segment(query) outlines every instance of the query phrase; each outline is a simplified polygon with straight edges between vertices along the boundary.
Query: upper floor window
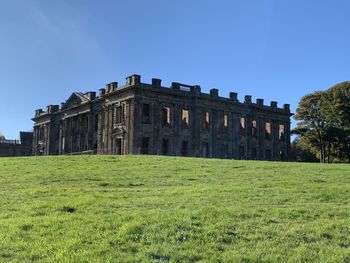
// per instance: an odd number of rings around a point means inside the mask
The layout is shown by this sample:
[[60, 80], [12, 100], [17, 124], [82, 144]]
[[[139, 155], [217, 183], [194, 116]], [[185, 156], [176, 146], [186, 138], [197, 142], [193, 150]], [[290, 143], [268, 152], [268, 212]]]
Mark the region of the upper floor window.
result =
[[182, 122], [183, 125], [188, 126], [189, 124], [189, 110], [185, 109], [182, 109], [182, 114], [181, 118]]
[[97, 113], [94, 117], [94, 128], [96, 132], [98, 129], [98, 116]]
[[142, 111], [142, 113], [143, 117], [147, 118], [150, 117], [150, 105], [148, 104], [143, 104]]
[[285, 125], [281, 124], [279, 126], [279, 140], [284, 141], [285, 139]]
[[245, 135], [245, 119], [246, 118], [242, 117], [240, 119], [240, 135]]
[[123, 107], [121, 106], [119, 106], [115, 108], [115, 123], [118, 124], [123, 122]]
[[203, 123], [204, 128], [207, 129], [209, 128], [210, 121], [210, 117], [209, 112], [206, 111], [204, 114], [204, 118]]
[[258, 135], [257, 125], [257, 121], [255, 120], [253, 120], [252, 123], [252, 135], [253, 137], [257, 137]]
[[163, 125], [168, 126], [166, 125], [170, 125], [170, 108], [168, 107], [163, 107], [162, 112], [163, 121]]
[[228, 115], [226, 114], [224, 114], [223, 119], [223, 127], [226, 128], [228, 127]]
[[266, 122], [265, 125], [265, 137], [266, 139], [270, 139], [271, 133], [271, 124], [270, 122]]

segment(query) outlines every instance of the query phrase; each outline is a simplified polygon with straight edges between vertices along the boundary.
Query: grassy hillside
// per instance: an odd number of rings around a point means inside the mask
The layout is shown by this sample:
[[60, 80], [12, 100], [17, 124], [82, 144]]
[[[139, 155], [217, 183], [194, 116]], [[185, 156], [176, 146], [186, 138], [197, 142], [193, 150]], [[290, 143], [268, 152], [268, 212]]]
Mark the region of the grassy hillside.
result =
[[74, 156], [76, 157], [0, 158], [0, 262], [196, 262], [350, 262], [350, 165], [329, 165], [221, 160], [141, 156]]

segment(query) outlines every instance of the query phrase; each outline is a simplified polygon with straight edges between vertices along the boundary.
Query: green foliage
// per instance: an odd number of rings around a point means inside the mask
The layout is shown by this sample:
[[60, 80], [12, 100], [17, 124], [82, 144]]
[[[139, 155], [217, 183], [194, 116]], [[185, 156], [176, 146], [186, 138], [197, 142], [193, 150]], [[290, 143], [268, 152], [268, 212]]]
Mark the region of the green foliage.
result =
[[346, 161], [350, 162], [350, 82], [343, 82], [323, 92], [318, 91], [303, 97], [299, 103], [296, 114], [294, 118], [299, 121], [296, 128], [293, 132], [301, 137], [304, 143], [307, 143], [311, 152], [315, 152], [315, 156], [322, 162], [341, 161]]
[[64, 156], [58, 157], [1, 158], [0, 163], [0, 262], [199, 262], [348, 262], [350, 258], [350, 176], [350, 166], [338, 164], [330, 165], [249, 161], [240, 161], [152, 156]]

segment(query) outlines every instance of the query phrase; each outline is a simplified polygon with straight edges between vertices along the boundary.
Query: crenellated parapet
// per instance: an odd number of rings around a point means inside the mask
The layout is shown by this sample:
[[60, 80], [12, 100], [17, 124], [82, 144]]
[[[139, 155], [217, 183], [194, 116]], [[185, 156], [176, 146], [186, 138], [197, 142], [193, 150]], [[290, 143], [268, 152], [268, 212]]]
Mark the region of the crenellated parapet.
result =
[[[170, 87], [162, 87], [162, 80], [157, 78], [152, 78], [151, 82], [150, 84], [141, 82], [141, 76], [133, 73], [133, 75], [126, 77], [126, 81], [124, 86], [119, 86], [117, 82], [113, 82], [106, 84], [104, 88], [99, 89], [98, 96], [92, 91], [84, 93], [77, 93], [84, 98], [82, 100], [90, 101], [110, 95], [124, 89], [136, 87], [153, 88], [153, 89], [166, 90], [178, 92], [188, 92], [189, 94], [193, 94], [197, 96], [203, 96], [207, 98], [216, 99], [220, 99], [230, 101], [234, 103], [249, 107], [255, 107], [267, 110], [279, 112], [284, 112], [290, 114], [290, 104], [284, 104], [282, 108], [278, 108], [278, 103], [275, 101], [271, 101], [269, 105], [264, 105], [264, 100], [260, 98], [257, 98], [255, 104], [252, 100], [252, 95], [245, 95], [243, 102], [239, 101], [237, 92], [229, 92], [229, 98], [219, 96], [219, 89], [213, 88], [209, 90], [209, 94], [201, 91], [201, 86], [197, 85], [190, 85], [177, 82], [172, 82]], [[39, 109], [35, 110], [35, 118], [45, 114], [51, 114], [67, 108], [67, 102], [61, 104], [61, 106], [55, 105], [48, 105], [46, 111]]]

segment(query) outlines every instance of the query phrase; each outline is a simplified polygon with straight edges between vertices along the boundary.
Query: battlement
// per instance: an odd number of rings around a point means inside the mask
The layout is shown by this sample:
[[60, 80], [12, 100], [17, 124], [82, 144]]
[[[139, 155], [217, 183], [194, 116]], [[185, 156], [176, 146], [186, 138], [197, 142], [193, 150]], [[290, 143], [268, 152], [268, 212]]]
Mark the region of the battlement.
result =
[[264, 99], [260, 98], [256, 99], [256, 103], [253, 103], [251, 95], [244, 95], [244, 101], [240, 102], [238, 98], [238, 93], [234, 92], [229, 92], [229, 98], [219, 96], [219, 90], [215, 88], [210, 89], [209, 94], [201, 92], [201, 86], [197, 85], [193, 85], [185, 84], [177, 82], [172, 82], [170, 87], [161, 87], [161, 79], [153, 78], [151, 84], [141, 82], [141, 75], [133, 75], [126, 78], [126, 86], [139, 85], [145, 85], [154, 88], [159, 88], [179, 91], [193, 93], [199, 95], [208, 95], [213, 98], [229, 99], [232, 102], [245, 104], [261, 108], [268, 110], [281, 111], [285, 112], [290, 113], [290, 104], [283, 104], [284, 107], [278, 108], [278, 102], [274, 101], [271, 101], [269, 106], [264, 104]]
[[[229, 100], [234, 103], [250, 106], [256, 107], [267, 110], [290, 113], [290, 104], [284, 104], [282, 108], [278, 108], [278, 103], [275, 101], [271, 101], [269, 106], [264, 104], [264, 100], [260, 98], [256, 99], [255, 104], [252, 100], [252, 95], [244, 95], [244, 101], [240, 102], [238, 98], [238, 93], [234, 92], [229, 92], [229, 97], [223, 97], [219, 96], [219, 89], [215, 88], [210, 89], [209, 93], [203, 93], [200, 85], [192, 85], [176, 82], [171, 83], [170, 87], [162, 87], [162, 79], [153, 78], [150, 84], [141, 82], [141, 76], [134, 73], [133, 75], [126, 77], [126, 81], [124, 86], [118, 86], [118, 82], [113, 82], [106, 84], [104, 88], [99, 89], [98, 97], [95, 92], [87, 92], [83, 94], [88, 100], [92, 101], [98, 98], [103, 97], [122, 89], [134, 86], [140, 86], [150, 88], [168, 90], [172, 90], [178, 92], [186, 92], [200, 96], [207, 96], [208, 98]], [[65, 103], [61, 103], [61, 106], [55, 105], [51, 105], [47, 106], [47, 110], [37, 109], [35, 112], [35, 118], [44, 114], [49, 114], [57, 112], [64, 107]]]

